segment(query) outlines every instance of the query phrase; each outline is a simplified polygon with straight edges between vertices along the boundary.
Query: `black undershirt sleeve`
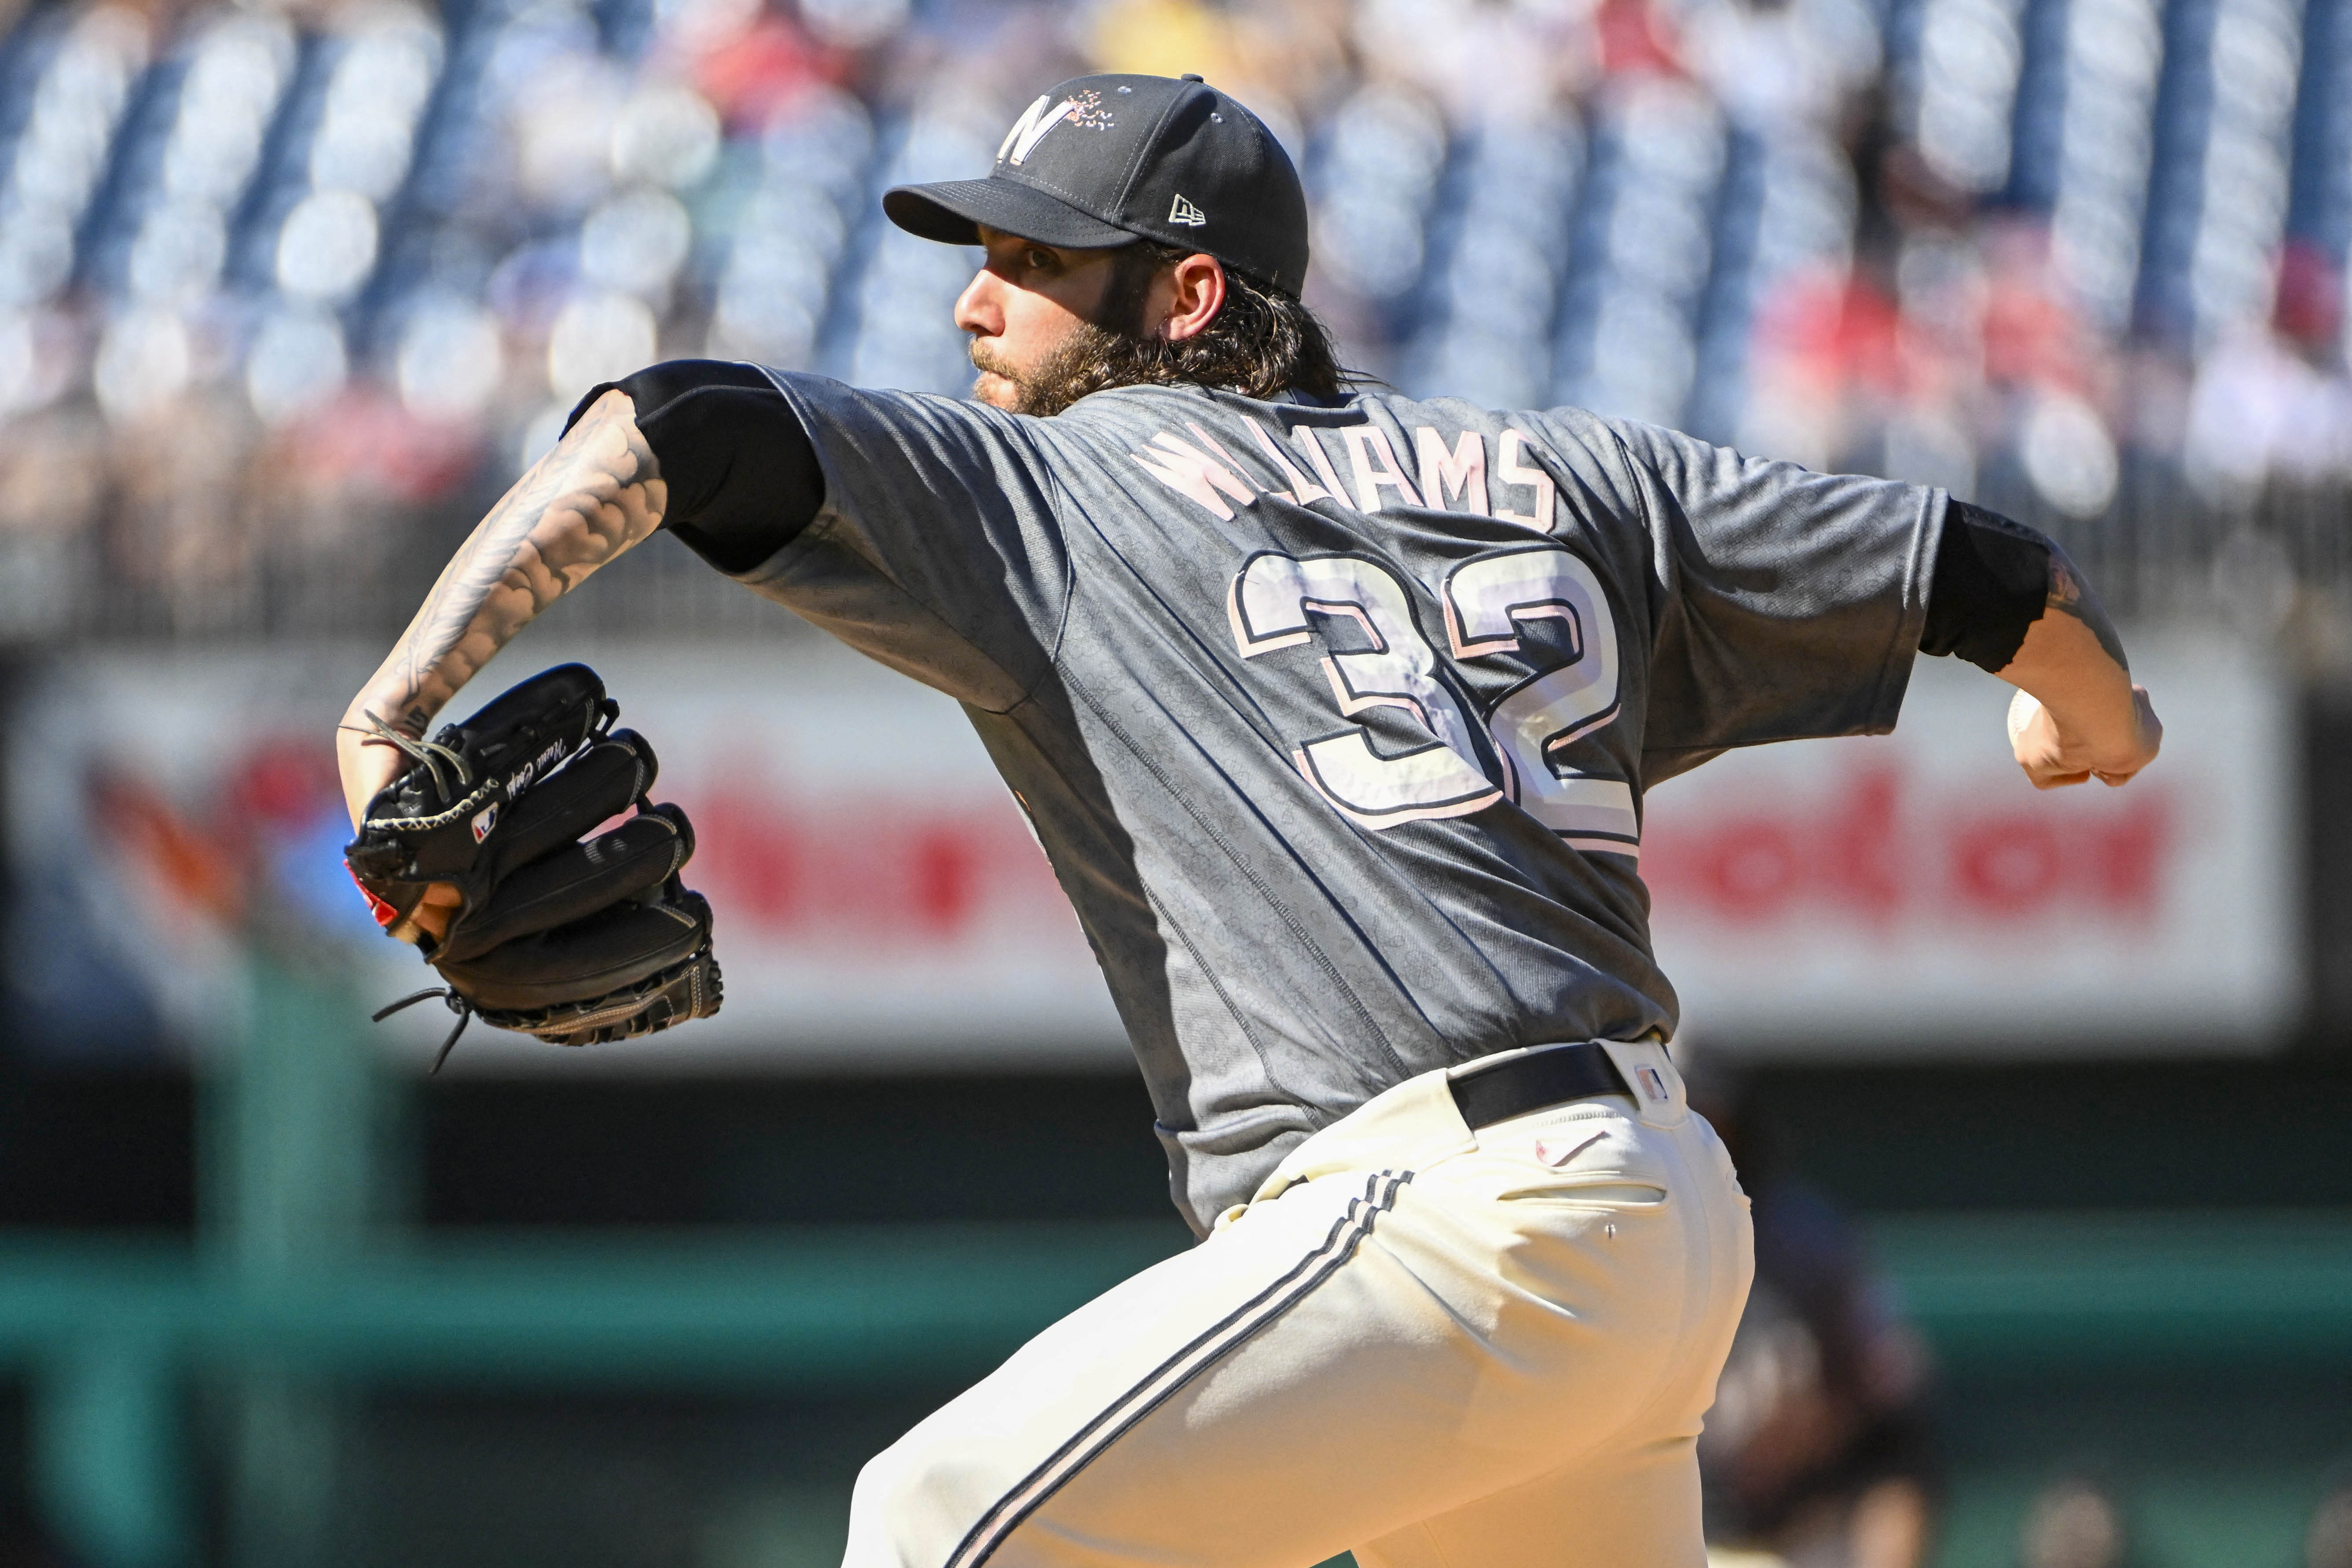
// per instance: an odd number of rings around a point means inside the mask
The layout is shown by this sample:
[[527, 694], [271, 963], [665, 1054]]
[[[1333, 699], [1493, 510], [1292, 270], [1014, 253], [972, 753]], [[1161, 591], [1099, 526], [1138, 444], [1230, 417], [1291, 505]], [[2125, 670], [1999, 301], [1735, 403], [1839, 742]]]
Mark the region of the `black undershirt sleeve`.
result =
[[574, 409], [566, 429], [605, 391], [617, 386], [634, 400], [636, 426], [652, 448], [668, 492], [662, 526], [709, 563], [729, 574], [747, 572], [771, 557], [806, 528], [824, 502], [824, 484], [816, 454], [797, 416], [769, 377], [750, 364], [682, 359], [666, 363], [592, 389]]
[[1954, 655], [1995, 674], [2013, 661], [2032, 625], [2042, 616], [2048, 601], [2053, 542], [2036, 531], [1973, 504], [1954, 500], [1949, 503], [1937, 552], [1920, 651], [1932, 655]]

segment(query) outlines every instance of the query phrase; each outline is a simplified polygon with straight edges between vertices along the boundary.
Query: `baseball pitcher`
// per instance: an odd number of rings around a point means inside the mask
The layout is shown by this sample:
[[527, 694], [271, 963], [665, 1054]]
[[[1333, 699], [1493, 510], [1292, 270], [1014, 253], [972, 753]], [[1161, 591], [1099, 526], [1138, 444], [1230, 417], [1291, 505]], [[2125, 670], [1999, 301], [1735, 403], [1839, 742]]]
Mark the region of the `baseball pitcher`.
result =
[[[415, 850], [415, 838], [488, 786], [515, 816], [548, 784], [480, 760], [557, 755], [555, 781], [628, 735], [504, 714], [425, 741], [438, 710], [531, 618], [657, 530], [876, 658], [961, 700], [1049, 856], [1088, 934], [1151, 1089], [1175, 1202], [1201, 1241], [1043, 1333], [866, 1468], [851, 1509], [850, 1568], [1303, 1568], [1352, 1548], [1364, 1568], [1697, 1568], [1703, 1562], [1695, 1444], [1751, 1276], [1746, 1205], [1720, 1142], [1691, 1110], [1668, 1052], [1675, 994], [1652, 955], [1641, 875], [1645, 790], [1731, 746], [1885, 731], [1895, 723], [1914, 657], [1952, 653], [2019, 687], [2010, 742], [2035, 785], [2124, 783], [2156, 756], [2160, 730], [2106, 619], [2064, 556], [2039, 534], [1932, 490], [1748, 458], [1673, 432], [1571, 409], [1496, 412], [1354, 385], [1298, 299], [1308, 264], [1307, 204], [1290, 161], [1247, 109], [1195, 78], [1094, 75], [1039, 96], [1007, 133], [985, 178], [898, 189], [887, 216], [919, 237], [984, 248], [985, 263], [955, 306], [980, 374], [973, 402], [724, 363], [664, 363], [589, 393], [562, 441], [501, 500], [355, 700], [339, 736], [355, 864], [389, 925], [433, 953], [456, 940], [469, 963], [446, 969], [457, 1004], [550, 1037], [641, 1032], [703, 1011], [709, 914], [678, 886], [683, 819], [551, 853], [545, 828], [484, 876], [462, 840]], [[608, 754], [600, 799], [644, 802], [643, 780]], [[468, 992], [487, 965], [507, 987], [487, 1005]]]

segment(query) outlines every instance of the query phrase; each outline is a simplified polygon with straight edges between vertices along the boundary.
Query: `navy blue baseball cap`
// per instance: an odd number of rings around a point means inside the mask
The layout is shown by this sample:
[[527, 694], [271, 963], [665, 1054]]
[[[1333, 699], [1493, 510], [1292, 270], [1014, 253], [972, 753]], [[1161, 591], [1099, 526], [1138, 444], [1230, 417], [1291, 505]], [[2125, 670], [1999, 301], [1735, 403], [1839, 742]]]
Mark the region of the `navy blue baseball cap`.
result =
[[1286, 153], [1255, 114], [1201, 79], [1108, 74], [1072, 79], [1034, 100], [1007, 132], [986, 178], [894, 187], [882, 197], [886, 215], [909, 233], [948, 244], [976, 245], [981, 225], [1046, 245], [1079, 248], [1120, 247], [1142, 238], [1206, 253], [1265, 285], [1295, 298], [1303, 287], [1308, 261], [1307, 209], [1301, 182]]

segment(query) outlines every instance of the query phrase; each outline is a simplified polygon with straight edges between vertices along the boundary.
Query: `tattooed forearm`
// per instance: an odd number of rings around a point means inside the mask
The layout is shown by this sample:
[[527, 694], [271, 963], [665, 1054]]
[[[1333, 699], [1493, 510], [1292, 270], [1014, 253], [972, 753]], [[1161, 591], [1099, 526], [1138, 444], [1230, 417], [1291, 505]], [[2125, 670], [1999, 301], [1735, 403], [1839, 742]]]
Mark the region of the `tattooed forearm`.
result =
[[652, 452], [635, 426], [631, 400], [617, 391], [609, 392], [497, 504], [443, 572], [398, 643], [352, 707], [355, 717], [372, 713], [395, 728], [420, 738], [441, 708], [530, 620], [602, 566], [650, 535], [661, 522], [667, 495]]
[[2128, 672], [2127, 660], [2119, 637], [2096, 597], [2065, 553], [2053, 546], [2051, 552], [2048, 607], [2062, 612], [2083, 623], [2119, 668]]

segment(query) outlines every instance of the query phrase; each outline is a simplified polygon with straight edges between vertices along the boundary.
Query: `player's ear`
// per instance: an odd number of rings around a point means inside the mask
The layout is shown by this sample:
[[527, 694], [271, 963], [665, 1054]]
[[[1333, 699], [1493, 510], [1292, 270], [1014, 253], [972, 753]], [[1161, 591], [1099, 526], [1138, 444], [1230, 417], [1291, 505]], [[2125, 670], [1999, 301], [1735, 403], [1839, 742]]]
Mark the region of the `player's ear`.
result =
[[1196, 253], [1174, 262], [1171, 269], [1171, 294], [1168, 312], [1160, 324], [1159, 335], [1168, 342], [1182, 342], [1205, 331], [1221, 310], [1225, 299], [1225, 277], [1221, 264], [1210, 255]]

